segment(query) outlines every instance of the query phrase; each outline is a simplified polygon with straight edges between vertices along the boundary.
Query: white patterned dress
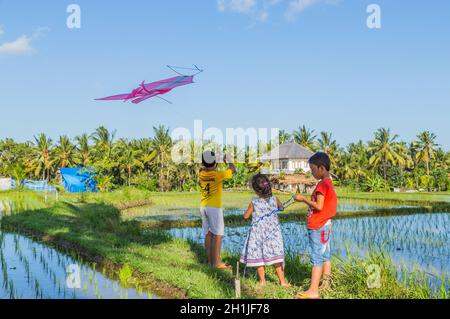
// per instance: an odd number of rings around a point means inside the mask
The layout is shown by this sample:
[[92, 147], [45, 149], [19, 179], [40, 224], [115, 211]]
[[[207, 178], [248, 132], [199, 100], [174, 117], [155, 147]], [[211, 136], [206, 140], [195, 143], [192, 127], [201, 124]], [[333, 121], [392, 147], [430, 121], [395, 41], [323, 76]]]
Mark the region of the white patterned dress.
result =
[[276, 197], [273, 196], [267, 199], [256, 197], [252, 199], [254, 210], [252, 214], [252, 226], [250, 229], [244, 244], [241, 255], [240, 262], [245, 264], [249, 267], [255, 267], [266, 266], [281, 263], [284, 265], [284, 251], [282, 234], [277, 212], [267, 217], [262, 217], [278, 209]]

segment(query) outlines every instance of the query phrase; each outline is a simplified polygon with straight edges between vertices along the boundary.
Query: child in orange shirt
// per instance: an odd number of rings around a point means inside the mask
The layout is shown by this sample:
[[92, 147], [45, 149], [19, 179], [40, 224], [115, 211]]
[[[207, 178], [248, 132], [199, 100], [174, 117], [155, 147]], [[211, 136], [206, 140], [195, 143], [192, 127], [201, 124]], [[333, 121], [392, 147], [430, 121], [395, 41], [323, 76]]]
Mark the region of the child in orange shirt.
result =
[[310, 158], [309, 163], [312, 174], [319, 182], [314, 191], [310, 200], [301, 195], [297, 195], [293, 198], [298, 202], [302, 202], [308, 205], [309, 209], [307, 223], [308, 235], [311, 252], [310, 258], [313, 267], [312, 272], [310, 288], [306, 291], [298, 294], [296, 298], [303, 299], [320, 299], [319, 288], [319, 283], [322, 276], [323, 278], [321, 289], [329, 289], [331, 270], [331, 242], [332, 218], [336, 215], [337, 207], [337, 196], [329, 173], [331, 164], [328, 155], [324, 153], [318, 152]]

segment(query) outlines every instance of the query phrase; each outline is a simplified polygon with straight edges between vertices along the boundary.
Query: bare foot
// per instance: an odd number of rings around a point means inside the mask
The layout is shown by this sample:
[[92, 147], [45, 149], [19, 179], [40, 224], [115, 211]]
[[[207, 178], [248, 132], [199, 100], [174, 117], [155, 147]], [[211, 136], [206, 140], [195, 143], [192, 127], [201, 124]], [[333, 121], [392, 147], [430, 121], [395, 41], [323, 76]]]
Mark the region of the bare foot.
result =
[[295, 299], [320, 299], [320, 295], [318, 293], [312, 292], [308, 290], [304, 292], [300, 292], [296, 295]]
[[289, 282], [283, 282], [285, 283], [280, 283], [281, 286], [285, 288], [289, 288], [292, 287], [291, 284], [287, 283]]
[[259, 287], [261, 288], [265, 286], [266, 285], [266, 281], [259, 281], [258, 286]]
[[216, 269], [225, 270], [231, 270], [232, 268], [231, 266], [226, 264], [222, 262], [223, 263], [220, 263], [214, 266]]
[[330, 280], [329, 279], [327, 280], [323, 280], [321, 286], [318, 288], [321, 290], [327, 291], [331, 290], [330, 284]]

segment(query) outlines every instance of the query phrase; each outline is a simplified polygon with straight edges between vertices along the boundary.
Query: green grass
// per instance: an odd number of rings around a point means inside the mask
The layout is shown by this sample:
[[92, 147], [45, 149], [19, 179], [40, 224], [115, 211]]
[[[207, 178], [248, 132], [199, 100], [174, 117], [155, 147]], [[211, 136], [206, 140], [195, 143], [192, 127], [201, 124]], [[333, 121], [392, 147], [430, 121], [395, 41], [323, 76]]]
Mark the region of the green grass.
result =
[[[165, 231], [153, 229], [142, 232], [140, 223], [135, 221], [122, 222], [119, 210], [111, 205], [100, 203], [73, 203], [59, 202], [54, 207], [31, 211], [27, 211], [3, 217], [2, 229], [31, 234], [36, 238], [50, 242], [57, 246], [79, 251], [88, 259], [111, 263], [119, 269], [128, 264], [133, 271], [133, 278], [142, 287], [155, 290], [157, 294], [179, 298], [234, 298], [233, 273], [213, 269], [205, 264], [206, 258], [203, 248], [199, 245], [192, 242], [170, 237]], [[323, 294], [327, 298], [430, 298], [430, 291], [415, 280], [410, 288], [397, 281], [388, 257], [374, 253], [367, 260], [353, 259], [347, 262], [334, 260], [335, 272], [333, 279], [333, 291]], [[269, 285], [263, 290], [258, 289], [254, 270], [250, 271], [248, 277], [242, 280], [243, 298], [292, 298], [296, 292], [307, 287], [309, 282], [310, 270], [309, 262], [298, 256], [288, 256], [286, 262], [286, 273], [288, 280], [296, 286], [290, 289], [284, 289], [276, 284], [276, 279], [273, 269], [268, 270]], [[366, 283], [367, 275], [364, 268], [365, 263], [378, 263], [382, 269], [382, 287], [376, 290], [368, 289]], [[238, 256], [225, 253], [223, 255], [225, 261], [233, 265], [237, 262]]]

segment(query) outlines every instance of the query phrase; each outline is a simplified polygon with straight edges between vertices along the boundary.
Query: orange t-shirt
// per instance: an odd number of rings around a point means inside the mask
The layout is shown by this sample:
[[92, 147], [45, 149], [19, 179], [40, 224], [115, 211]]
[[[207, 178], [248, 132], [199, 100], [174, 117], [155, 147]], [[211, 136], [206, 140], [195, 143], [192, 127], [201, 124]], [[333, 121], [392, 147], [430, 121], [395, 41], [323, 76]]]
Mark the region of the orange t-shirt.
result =
[[307, 228], [311, 230], [315, 230], [320, 228], [324, 226], [328, 221], [336, 215], [337, 209], [337, 195], [334, 189], [333, 184], [331, 178], [327, 178], [320, 181], [316, 187], [312, 195], [312, 200], [317, 202], [317, 195], [321, 193], [324, 197], [324, 205], [322, 210], [318, 211], [312, 208], [311, 207], [308, 213], [307, 224]]

